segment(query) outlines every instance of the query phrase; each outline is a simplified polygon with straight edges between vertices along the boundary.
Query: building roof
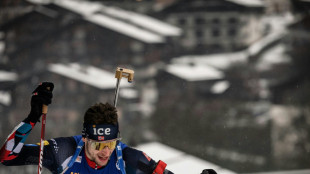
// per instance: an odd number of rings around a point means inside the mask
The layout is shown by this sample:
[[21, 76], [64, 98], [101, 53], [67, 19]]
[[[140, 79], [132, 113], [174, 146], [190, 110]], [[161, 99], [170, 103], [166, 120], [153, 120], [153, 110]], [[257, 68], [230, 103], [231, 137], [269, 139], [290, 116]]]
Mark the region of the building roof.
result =
[[[196, 56], [192, 55], [178, 57], [171, 60], [172, 63], [166, 66], [166, 71], [171, 74], [187, 81], [191, 81], [214, 80], [220, 80], [224, 79], [224, 74], [223, 70], [227, 68], [232, 64], [238, 62], [244, 63], [247, 62], [247, 55], [245, 51], [240, 51], [242, 52], [228, 53], [217, 54], [207, 55], [200, 55]], [[217, 85], [213, 87], [214, 93], [218, 93], [229, 86], [226, 81], [222, 83]]]
[[201, 65], [210, 66], [217, 69], [225, 69], [229, 67], [232, 63], [241, 62], [247, 62], [247, 51], [239, 51], [241, 52], [223, 53], [216, 54], [202, 55], [187, 55], [179, 57], [174, 58], [171, 60], [172, 64], [186, 64], [190, 66], [190, 64], [197, 64]]
[[190, 155], [166, 145], [162, 144], [158, 142], [149, 142], [151, 143], [142, 144], [136, 147], [138, 149], [144, 152], [151, 157], [156, 161], [161, 160], [167, 163], [167, 169], [177, 174], [197, 174], [201, 173], [203, 169], [214, 169], [217, 173], [222, 174], [232, 174], [236, 173], [232, 171], [224, 168], [220, 166], [207, 161], [201, 159], [194, 156]]
[[263, 23], [268, 25], [269, 27], [270, 25], [270, 30], [268, 34], [267, 35], [251, 45], [249, 47], [247, 50], [250, 56], [256, 55], [258, 54], [267, 46], [281, 39], [285, 35], [287, 34], [287, 26], [291, 25], [295, 20], [292, 14], [288, 13], [283, 16], [275, 16], [265, 17]]
[[228, 1], [241, 5], [249, 7], [264, 7], [265, 5], [263, 1], [261, 0], [249, 0], [251, 1], [247, 0], [225, 0]]
[[[50, 64], [47, 69], [51, 72], [64, 76], [89, 85], [100, 89], [115, 89], [116, 85], [116, 79], [114, 73], [112, 73], [96, 67], [87, 65], [83, 65], [76, 63], [60, 64], [62, 63], [57, 63], [53, 64]], [[121, 80], [120, 87], [132, 87], [132, 84], [127, 82], [127, 80]]]
[[[1, 41], [0, 42], [0, 55], [4, 52], [5, 46], [5, 42]], [[1, 38], [2, 33], [0, 31], [0, 40]]]
[[180, 36], [180, 35], [182, 31], [180, 28], [176, 27], [149, 16], [134, 12], [125, 10], [118, 8], [113, 7], [105, 6], [101, 4], [101, 7], [100, 12], [119, 19], [139, 26], [140, 27], [147, 29], [159, 34], [166, 36]]
[[169, 64], [171, 65], [167, 65], [166, 71], [182, 79], [184, 79], [188, 81], [194, 81], [209, 80], [213, 80], [222, 79], [224, 76], [224, 74], [220, 71], [210, 66], [203, 65], [197, 64], [190, 65], [182, 64]]
[[[17, 79], [18, 81], [18, 75], [14, 72], [4, 70], [0, 70], [0, 79], [1, 87], [7, 86], [3, 84], [6, 84], [4, 83], [10, 82], [8, 83], [15, 82]], [[4, 91], [3, 88], [0, 91], [0, 104], [8, 106], [11, 104], [12, 100], [11, 93], [9, 91], [5, 90]]]
[[11, 104], [12, 100], [11, 93], [7, 91], [1, 91], [0, 89], [0, 104], [8, 106]]
[[29, 2], [42, 5], [49, 4], [54, 4], [61, 7], [78, 14], [82, 16], [85, 20], [96, 24], [103, 27], [125, 35], [143, 42], [148, 43], [164, 43], [167, 37], [180, 36], [182, 31], [180, 28], [174, 26], [156, 19], [148, 16], [114, 7], [106, 6], [101, 3], [81, 0], [28, 0]]
[[194, 0], [190, 1], [186, 0], [178, 0], [180, 1], [175, 1], [174, 3], [167, 6], [157, 11], [168, 12], [169, 10], [169, 13], [174, 12], [178, 13], [203, 12], [209, 13], [216, 12], [225, 12], [225, 13], [233, 11], [243, 12], [247, 12], [251, 13], [255, 12], [262, 13], [265, 6], [263, 2], [260, 0], [206, 0]]
[[[231, 65], [235, 63], [247, 63], [249, 58], [257, 55], [262, 54], [262, 58], [258, 62], [257, 66], [258, 70], [266, 70], [266, 68], [270, 68], [272, 64], [277, 63], [289, 62], [290, 61], [288, 57], [284, 56], [285, 52], [283, 45], [275, 44], [278, 41], [287, 33], [286, 27], [291, 24], [294, 20], [291, 14], [286, 14], [285, 16], [279, 17], [268, 17], [264, 19], [264, 22], [270, 24], [270, 30], [268, 34], [248, 47], [247, 49], [237, 52], [202, 55], [185, 55], [180, 57], [172, 58], [171, 63], [167, 66], [166, 71], [174, 75], [189, 81], [206, 80], [218, 79], [222, 79], [224, 75], [221, 71], [227, 69]], [[188, 72], [188, 74], [183, 73], [183, 76], [181, 72]]]
[[7, 81], [16, 81], [18, 79], [18, 75], [14, 72], [7, 71], [1, 70], [0, 71], [0, 82]]
[[261, 57], [257, 62], [255, 66], [257, 70], [262, 71], [272, 70], [272, 65], [282, 63], [289, 63], [291, 62], [291, 58], [286, 54], [286, 49], [284, 44], [278, 44], [268, 50], [264, 53], [263, 53]]

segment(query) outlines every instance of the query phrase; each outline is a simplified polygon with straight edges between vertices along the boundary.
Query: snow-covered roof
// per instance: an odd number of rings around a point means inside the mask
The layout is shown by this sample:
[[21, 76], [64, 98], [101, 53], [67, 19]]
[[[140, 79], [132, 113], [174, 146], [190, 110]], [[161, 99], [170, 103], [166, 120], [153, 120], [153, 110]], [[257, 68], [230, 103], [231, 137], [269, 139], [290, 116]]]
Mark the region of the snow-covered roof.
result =
[[0, 91], [0, 104], [2, 104], [8, 106], [10, 105], [12, 101], [12, 97], [10, 92], [6, 91]]
[[219, 69], [225, 69], [231, 65], [232, 63], [241, 62], [245, 63], [247, 60], [247, 51], [239, 51], [241, 52], [225, 53], [216, 54], [204, 55], [187, 55], [175, 58], [174, 58], [171, 60], [172, 64], [193, 64], [206, 65]]
[[207, 161], [201, 159], [178, 150], [166, 145], [156, 142], [152, 142], [150, 143], [142, 144], [136, 147], [139, 150], [143, 151], [153, 159], [156, 161], [161, 160], [167, 163], [167, 169], [177, 174], [197, 174], [201, 173], [203, 169], [214, 169], [217, 173], [222, 174], [233, 174], [236, 172], [231, 171], [220, 166]]
[[180, 35], [182, 31], [180, 28], [176, 27], [149, 16], [134, 12], [125, 10], [118, 8], [101, 5], [102, 6], [101, 11], [102, 12], [109, 15], [134, 24], [160, 34], [166, 36], [180, 36]]
[[[292, 14], [288, 13], [282, 16], [272, 16], [264, 18], [264, 24], [270, 24], [270, 31], [267, 35], [251, 45], [247, 49], [238, 52], [224, 53], [205, 55], [187, 55], [179, 57], [174, 58], [171, 60], [171, 64], [167, 65], [166, 71], [179, 77], [185, 79], [189, 81], [204, 80], [209, 80], [215, 78], [222, 77], [223, 75], [220, 76], [222, 70], [226, 69], [234, 63], [246, 63], [249, 57], [257, 55], [263, 51], [267, 46], [281, 39], [287, 32], [286, 27], [290, 24], [295, 20]], [[259, 70], [265, 70], [271, 67], [272, 64], [277, 63], [290, 62], [289, 58], [284, 54], [284, 45], [276, 45], [263, 54], [256, 67]], [[194, 73], [197, 66], [191, 66], [193, 65], [199, 65], [199, 73]], [[187, 72], [188, 74], [184, 75], [179, 72]], [[213, 73], [208, 72], [211, 68]]]
[[186, 64], [171, 64], [166, 66], [166, 71], [180, 78], [184, 79], [188, 81], [192, 81], [209, 80], [222, 79], [224, 76], [224, 74], [220, 71], [210, 66], [196, 64], [192, 65]]
[[[115, 74], [98, 68], [93, 66], [85, 65], [81, 65], [77, 63], [62, 64], [58, 63], [56, 64], [50, 64], [47, 69], [51, 72], [67, 77], [98, 88], [101, 89], [115, 89], [117, 79], [115, 78]], [[128, 83], [126, 79], [122, 80], [121, 79], [120, 87], [132, 87], [132, 83]]]
[[12, 99], [11, 98], [11, 93], [7, 91], [0, 91], [0, 103], [7, 106], [11, 104]]
[[290, 63], [291, 61], [290, 57], [286, 54], [285, 49], [285, 45], [283, 44], [279, 44], [264, 53], [263, 54], [259, 60], [257, 62], [256, 66], [257, 70], [262, 71], [271, 70], [272, 66], [272, 65], [282, 63]]
[[0, 53], [1, 55], [4, 51], [5, 47], [5, 43], [2, 41], [0, 41]]
[[172, 63], [166, 66], [166, 71], [176, 76], [188, 81], [211, 80], [220, 79], [224, 78], [224, 74], [221, 70], [228, 68], [232, 63], [241, 62], [243, 63], [247, 61], [247, 52], [241, 51], [242, 52], [228, 53], [217, 54], [207, 55], [200, 55], [196, 56], [192, 55], [178, 57], [171, 60]]
[[251, 55], [255, 55], [261, 51], [265, 46], [270, 44], [278, 40], [284, 36], [287, 32], [287, 26], [293, 23], [295, 19], [291, 13], [288, 13], [282, 16], [272, 16], [266, 17], [263, 19], [263, 23], [265, 26], [265, 24], [270, 26], [270, 30], [268, 34], [264, 37], [251, 45], [248, 49], [248, 53]]
[[[1, 70], [0, 71], [0, 82], [12, 82], [17, 80], [18, 78], [18, 77], [17, 73], [9, 71]], [[12, 100], [11, 97], [11, 93], [7, 91], [0, 91], [0, 104], [6, 105], [6, 106], [10, 105]], [[0, 55], [1, 53], [1, 48], [0, 49]], [[0, 46], [1, 47], [1, 43]]]
[[261, 0], [225, 0], [228, 1], [238, 4], [250, 7], [264, 7], [264, 2]]
[[138, 91], [134, 89], [130, 88], [125, 88], [121, 90], [120, 89], [119, 95], [123, 98], [130, 99], [134, 99], [138, 98], [139, 94], [138, 96]]
[[5, 42], [3, 41], [5, 33], [0, 31], [0, 55], [4, 52], [5, 46]]
[[84, 16], [86, 17], [84, 18], [93, 23], [103, 26], [112, 30], [118, 32], [136, 39], [147, 43], [161, 43], [165, 40], [163, 36], [153, 33], [138, 27], [116, 19], [100, 14], [92, 14], [94, 15]]
[[41, 4], [54, 3], [54, 4], [79, 14], [86, 20], [101, 26], [112, 30], [146, 43], [163, 43], [166, 36], [180, 36], [182, 31], [180, 28], [173, 26], [169, 24], [148, 16], [118, 8], [106, 6], [101, 3], [81, 0], [27, 0], [32, 3]]
[[265, 46], [283, 37], [284, 33], [278, 32], [280, 33], [274, 33], [270, 34], [253, 44], [248, 48], [249, 55], [255, 55], [259, 53]]
[[3, 81], [16, 81], [18, 79], [18, 75], [14, 72], [4, 71], [5, 70], [0, 70], [0, 82]]

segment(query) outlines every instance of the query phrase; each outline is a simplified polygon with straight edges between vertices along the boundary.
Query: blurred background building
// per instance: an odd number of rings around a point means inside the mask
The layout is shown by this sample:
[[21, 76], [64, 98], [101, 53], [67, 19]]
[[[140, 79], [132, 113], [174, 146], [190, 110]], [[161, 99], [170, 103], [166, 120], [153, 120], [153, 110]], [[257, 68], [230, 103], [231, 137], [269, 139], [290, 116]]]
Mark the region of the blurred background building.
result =
[[[46, 134], [46, 138], [75, 135], [81, 132], [83, 114], [90, 105], [99, 102], [113, 102], [115, 85], [114, 72], [117, 66], [135, 69], [135, 80], [133, 84], [122, 82], [118, 108], [120, 116], [123, 141], [132, 146], [144, 147], [144, 143], [159, 142], [237, 173], [247, 173], [281, 171], [309, 173], [310, 153], [310, 80], [309, 68], [310, 24], [310, 2], [306, 0], [126, 0], [119, 1], [73, 0], [1, 0], [0, 6], [0, 135], [2, 144], [15, 126], [26, 117], [30, 109], [30, 99], [32, 91], [40, 81], [52, 81], [55, 85], [53, 104], [49, 108]], [[31, 143], [39, 141], [40, 126], [36, 126], [26, 142]], [[0, 166], [0, 173], [7, 173], [15, 169]], [[17, 167], [16, 170], [24, 169], [25, 173], [31, 173], [31, 168]]]

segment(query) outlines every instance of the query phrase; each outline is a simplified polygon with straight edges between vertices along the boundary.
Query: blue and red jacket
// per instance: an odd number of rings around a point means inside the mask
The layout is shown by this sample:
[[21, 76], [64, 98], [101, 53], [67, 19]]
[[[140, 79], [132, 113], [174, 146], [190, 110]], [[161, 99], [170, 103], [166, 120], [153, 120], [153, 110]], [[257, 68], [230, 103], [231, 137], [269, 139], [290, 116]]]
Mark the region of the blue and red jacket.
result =
[[[27, 137], [36, 124], [26, 120], [25, 120], [18, 125], [8, 137], [0, 151], [0, 162], [7, 166], [32, 165], [38, 165], [39, 157], [39, 150], [40, 148], [38, 144], [24, 144]], [[43, 166], [53, 173], [59, 173], [67, 166], [75, 152], [82, 137], [81, 135], [76, 135], [78, 136], [56, 138], [44, 141]], [[127, 145], [119, 141], [119, 146], [121, 147], [122, 155], [126, 168], [128, 174], [130, 169], [137, 173], [141, 173], [152, 174], [154, 170], [157, 170], [161, 167], [154, 160], [150, 158], [143, 152], [127, 146]], [[117, 159], [116, 150], [114, 150], [107, 165], [98, 169], [94, 162], [90, 161], [85, 154], [84, 149], [82, 149], [75, 160], [72, 166], [64, 174], [86, 174], [90, 173], [95, 174], [122, 174], [117, 164]], [[171, 172], [163, 168], [159, 170], [163, 172]]]

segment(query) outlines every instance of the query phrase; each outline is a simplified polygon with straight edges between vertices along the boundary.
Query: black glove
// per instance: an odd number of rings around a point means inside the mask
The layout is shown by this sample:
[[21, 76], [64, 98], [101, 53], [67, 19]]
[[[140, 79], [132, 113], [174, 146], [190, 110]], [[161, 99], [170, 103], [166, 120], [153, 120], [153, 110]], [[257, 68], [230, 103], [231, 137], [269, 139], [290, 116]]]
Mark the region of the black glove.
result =
[[217, 174], [215, 170], [211, 169], [204, 169], [201, 174]]
[[165, 169], [163, 174], [174, 174], [174, 173], [166, 169]]
[[47, 105], [51, 104], [53, 95], [52, 92], [54, 88], [54, 84], [50, 82], [43, 82], [38, 85], [38, 87], [32, 92], [31, 105], [31, 110], [29, 115], [28, 116], [27, 120], [32, 122], [35, 123], [39, 120], [42, 114], [42, 108], [43, 104], [46, 105]]

